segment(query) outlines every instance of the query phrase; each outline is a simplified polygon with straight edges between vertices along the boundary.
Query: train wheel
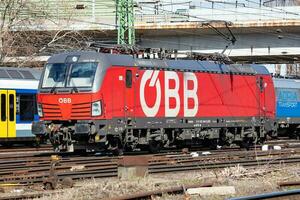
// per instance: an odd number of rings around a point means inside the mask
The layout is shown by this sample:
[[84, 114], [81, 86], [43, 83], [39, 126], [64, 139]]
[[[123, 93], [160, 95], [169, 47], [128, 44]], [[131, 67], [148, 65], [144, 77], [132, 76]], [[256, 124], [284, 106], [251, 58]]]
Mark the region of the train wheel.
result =
[[290, 138], [294, 138], [293, 139], [299, 140], [300, 136], [300, 133], [298, 131], [294, 131], [290, 136]]
[[250, 150], [250, 147], [253, 146], [254, 143], [252, 139], [247, 138], [243, 140], [240, 144], [240, 145], [241, 148], [245, 148], [247, 151]]
[[115, 156], [122, 156], [124, 153], [123, 149], [119, 148], [114, 149], [112, 150], [112, 154]]
[[107, 149], [115, 156], [120, 156], [124, 154], [124, 152], [123, 148], [124, 148], [119, 139], [120, 138], [113, 138], [109, 141], [109, 145]]
[[241, 141], [240, 147], [243, 148], [244, 148], [248, 151], [250, 148], [250, 146], [248, 142], [244, 141], [242, 143]]
[[162, 143], [159, 141], [154, 140], [150, 140], [149, 143], [149, 152], [152, 153], [156, 153], [160, 152], [160, 151], [162, 147]]
[[35, 140], [35, 141], [30, 144], [31, 146], [36, 148], [40, 148], [41, 144], [40, 141]]
[[6, 143], [1, 143], [2, 146], [6, 148], [9, 148], [13, 146], [13, 143], [9, 142], [4, 142]]
[[264, 144], [267, 139], [267, 137], [263, 137], [259, 138], [259, 139], [257, 143], [258, 144]]
[[57, 145], [53, 144], [52, 147], [53, 145], [53, 151], [56, 153], [62, 152], [61, 151], [59, 147], [59, 145]]
[[214, 150], [218, 149], [218, 145], [219, 143], [218, 139], [212, 139], [207, 142], [209, 143], [207, 143], [209, 148], [213, 150]]
[[131, 152], [135, 149], [131, 146], [127, 145], [125, 145], [123, 150], [125, 151], [123, 152]]

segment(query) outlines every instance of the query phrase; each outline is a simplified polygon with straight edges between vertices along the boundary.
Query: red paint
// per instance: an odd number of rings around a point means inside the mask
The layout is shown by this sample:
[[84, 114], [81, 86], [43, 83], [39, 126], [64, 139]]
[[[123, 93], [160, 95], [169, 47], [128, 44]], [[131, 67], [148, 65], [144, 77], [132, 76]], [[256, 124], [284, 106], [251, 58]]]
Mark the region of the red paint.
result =
[[[138, 118], [145, 117], [140, 101], [140, 84], [145, 70], [140, 70], [135, 67], [129, 68], [113, 66], [108, 69], [99, 91], [95, 93], [86, 94], [38, 94], [38, 102], [43, 104], [44, 116], [41, 120], [76, 120], [82, 119], [86, 120], [93, 119], [110, 119], [114, 117], [124, 117], [128, 116]], [[253, 117], [264, 116], [275, 119], [275, 94], [273, 82], [271, 76], [267, 75], [236, 75], [193, 72], [197, 76], [198, 88], [197, 92], [198, 100], [198, 109], [196, 117]], [[161, 85], [161, 100], [159, 109], [155, 117], [165, 117], [165, 71], [159, 71], [158, 79]], [[149, 107], [154, 105], [156, 98], [156, 91], [155, 87], [149, 87], [150, 80], [147, 80], [145, 88], [145, 98]], [[179, 79], [179, 86], [180, 108], [177, 117], [184, 117], [183, 98], [184, 94], [183, 79], [183, 72], [176, 72]], [[98, 100], [102, 100], [102, 106], [103, 114], [99, 117], [91, 117], [90, 107], [91, 103]], [[125, 88], [125, 74], [128, 69], [132, 69], [132, 88]], [[258, 81], [262, 76], [265, 87], [261, 93]], [[188, 108], [193, 108], [196, 102], [191, 97], [188, 101]], [[59, 103], [59, 98], [71, 98], [71, 103]], [[170, 108], [175, 108], [177, 103], [175, 98], [170, 98]], [[192, 81], [188, 81], [187, 89], [192, 90], [195, 86]], [[175, 89], [175, 81], [170, 79], [169, 83], [170, 89]]]

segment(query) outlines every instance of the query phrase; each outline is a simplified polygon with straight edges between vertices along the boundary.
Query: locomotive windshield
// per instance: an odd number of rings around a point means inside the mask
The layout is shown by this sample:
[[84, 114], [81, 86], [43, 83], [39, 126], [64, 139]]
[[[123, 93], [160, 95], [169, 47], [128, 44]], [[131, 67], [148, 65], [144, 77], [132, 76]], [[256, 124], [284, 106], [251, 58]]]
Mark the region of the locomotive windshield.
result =
[[84, 63], [74, 63], [70, 65], [62, 63], [48, 64], [46, 66], [43, 82], [42, 87], [45, 88], [69, 87], [92, 87], [96, 70], [97, 68], [97, 63], [91, 62], [86, 62]]
[[50, 87], [64, 87], [65, 83], [67, 67], [67, 65], [62, 63], [56, 63], [54, 64], [48, 64], [47, 63], [42, 86], [43, 87], [47, 88]]
[[76, 63], [71, 66], [71, 69], [70, 76], [67, 82], [67, 87], [91, 87], [93, 82], [95, 73], [97, 68], [97, 63]]

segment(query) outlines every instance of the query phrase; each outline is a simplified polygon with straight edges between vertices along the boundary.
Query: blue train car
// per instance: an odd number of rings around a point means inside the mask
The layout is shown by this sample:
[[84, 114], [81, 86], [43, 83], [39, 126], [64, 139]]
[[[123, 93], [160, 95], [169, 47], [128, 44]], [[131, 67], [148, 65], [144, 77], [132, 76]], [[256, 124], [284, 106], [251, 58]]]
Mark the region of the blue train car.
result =
[[276, 115], [278, 126], [278, 135], [298, 136], [300, 121], [300, 80], [294, 79], [284, 79], [274, 78], [274, 82], [276, 94]]
[[19, 143], [31, 142], [35, 141], [35, 137], [31, 131], [31, 125], [33, 121], [38, 121], [39, 119], [37, 112], [36, 100], [36, 96], [39, 80], [41, 73], [39, 70], [27, 68], [6, 68], [2, 67], [0, 70], [0, 144], [5, 145]]

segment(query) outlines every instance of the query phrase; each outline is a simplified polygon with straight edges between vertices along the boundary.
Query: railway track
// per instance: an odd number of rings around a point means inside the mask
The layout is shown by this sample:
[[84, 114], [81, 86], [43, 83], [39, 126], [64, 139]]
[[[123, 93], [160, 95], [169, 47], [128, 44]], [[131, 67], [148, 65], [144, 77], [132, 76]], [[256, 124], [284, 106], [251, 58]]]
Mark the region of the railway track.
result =
[[[53, 149], [51, 145], [49, 144], [44, 144], [38, 147], [15, 146], [9, 147], [1, 146], [0, 144], [0, 155], [2, 156], [6, 154], [25, 154], [42, 153], [40, 152], [49, 153], [53, 153]], [[284, 147], [290, 147], [299, 146], [300, 148], [300, 144], [299, 140], [286, 138], [278, 138], [280, 139], [266, 141], [265, 144], [272, 145], [278, 145]], [[192, 147], [191, 150], [197, 151], [206, 150], [210, 150], [209, 148], [201, 147]], [[231, 151], [235, 149], [238, 151], [241, 148], [238, 147], [234, 148], [227, 148], [219, 150], [220, 151], [225, 151], [228, 149]], [[176, 151], [173, 149], [169, 150], [164, 150], [167, 152], [172, 151]], [[262, 146], [257, 144], [256, 148], [260, 148]], [[250, 147], [250, 149], [254, 149], [254, 147]], [[144, 153], [146, 152], [141, 152]]]
[[[0, 159], [4, 156], [12, 154], [12, 156], [18, 157], [21, 153], [20, 157], [24, 157], [24, 154], [28, 154], [28, 155], [32, 154], [45, 153], [45, 155], [54, 153], [53, 150], [52, 146], [49, 144], [44, 144], [38, 147], [15, 146], [9, 147], [1, 146], [0, 144]], [[266, 141], [265, 144], [272, 145], [278, 145], [284, 147], [300, 147], [300, 143], [299, 140], [287, 138], [278, 138], [280, 139]], [[228, 148], [226, 147], [224, 148], [216, 151], [232, 151], [237, 150], [235, 151], [240, 151], [239, 147]], [[208, 148], [202, 147], [191, 147], [193, 148], [189, 148], [193, 151], [201, 151], [205, 150], [212, 151]], [[167, 153], [171, 151], [174, 152], [179, 152], [182, 150], [168, 149], [170, 150], [165, 150], [163, 151]], [[129, 154], [139, 154], [139, 153], [135, 152], [131, 153], [126, 153]], [[257, 145], [256, 148], [261, 148], [261, 145]], [[251, 147], [248, 149], [252, 150], [256, 147]], [[140, 152], [140, 155], [141, 154], [145, 154], [147, 152]]]
[[[266, 152], [260, 151], [244, 151], [220, 152], [209, 155], [201, 155], [197, 157], [193, 157], [189, 154], [177, 153], [165, 153], [150, 156], [149, 165], [149, 173], [164, 173], [180, 171], [206, 169], [230, 167], [231, 166], [239, 165], [247, 167], [268, 164], [295, 163], [300, 162], [300, 148], [298, 149], [289, 149], [278, 151], [274, 151], [274, 150]], [[117, 177], [118, 163], [118, 157], [96, 157], [98, 156], [82, 157], [79, 156], [75, 157], [62, 157], [55, 169], [56, 175], [61, 179], [68, 177], [75, 179], [113, 177]], [[42, 182], [44, 178], [48, 177], [51, 162], [49, 157], [30, 157], [32, 158], [0, 160], [0, 183], [13, 183], [32, 184]]]
[[27, 154], [39, 152], [50, 152], [54, 149], [50, 146], [52, 145], [43, 145], [39, 147], [28, 147], [24, 146], [8, 147], [0, 146], [0, 154], [1, 156], [7, 154], [11, 154], [15, 153], [22, 154]]
[[[300, 148], [287, 148], [280, 151], [273, 150], [265, 151], [255, 150], [243, 151], [232, 148], [224, 151], [217, 150], [213, 151], [208, 155], [203, 155], [199, 152], [199, 156], [195, 157], [181, 152], [168, 152], [152, 155], [146, 155], [150, 157], [149, 161], [148, 172], [151, 174], [176, 172], [185, 171], [222, 168], [234, 166], [238, 165], [246, 167], [252, 167], [265, 165], [291, 164], [300, 162]], [[51, 163], [50, 154], [46, 153], [29, 155], [20, 157], [7, 156], [7, 158], [0, 157], [0, 184], [8, 183], [29, 185], [36, 184], [41, 184], [49, 175], [49, 171]], [[62, 155], [55, 169], [55, 173], [60, 181], [67, 177], [74, 179], [72, 180], [111, 177], [117, 177], [118, 173], [118, 160], [123, 157], [97, 156], [77, 156]], [[0, 200], [12, 199], [37, 198], [48, 194], [43, 192], [38, 192], [31, 194], [24, 194], [5, 197], [0, 197]], [[139, 160], [139, 156], [145, 156], [141, 155], [135, 157]]]
[[[148, 170], [150, 174], [159, 173], [164, 173], [180, 171], [231, 167], [237, 165], [248, 167], [269, 164], [269, 165], [285, 163], [295, 163], [300, 162], [300, 150], [299, 143], [293, 148], [288, 144], [296, 142], [293, 140], [283, 140], [274, 143], [277, 145], [284, 146], [284, 149], [277, 151], [273, 150], [265, 151], [260, 151], [261, 145], [248, 151], [235, 148], [231, 148], [219, 150], [210, 150], [210, 155], [202, 155], [203, 151], [199, 153], [197, 157], [178, 151], [167, 151], [163, 153], [152, 155], [148, 155], [150, 157]], [[13, 153], [1, 154], [0, 159], [0, 183], [14, 183], [31, 184], [40, 183], [49, 176], [51, 161], [50, 156], [55, 153], [51, 151], [43, 151], [50, 146], [44, 146], [41, 151], [35, 151], [24, 154]], [[66, 177], [70, 177], [74, 179], [100, 178], [107, 177], [116, 177], [118, 173], [118, 161], [121, 157], [101, 156], [94, 155], [84, 156], [69, 154], [55, 154], [60, 156], [59, 164], [55, 167], [55, 172], [60, 180]], [[270, 145], [275, 144], [271, 142]]]

